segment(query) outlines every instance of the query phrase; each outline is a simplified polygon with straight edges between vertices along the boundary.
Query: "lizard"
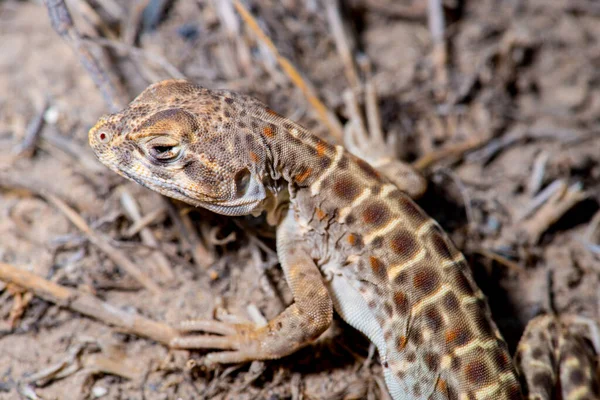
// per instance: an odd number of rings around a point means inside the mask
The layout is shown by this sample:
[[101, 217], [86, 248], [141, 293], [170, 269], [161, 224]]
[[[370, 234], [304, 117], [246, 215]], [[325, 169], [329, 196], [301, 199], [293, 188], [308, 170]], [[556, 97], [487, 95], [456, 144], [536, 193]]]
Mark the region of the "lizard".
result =
[[[524, 336], [515, 362], [511, 360], [507, 345], [492, 318], [487, 299], [476, 284], [464, 256], [458, 251], [445, 232], [394, 181], [393, 168], [377, 169], [340, 146], [330, 144], [252, 97], [230, 91], [206, 89], [185, 80], [168, 80], [150, 85], [122, 111], [101, 117], [88, 133], [89, 142], [98, 159], [113, 171], [159, 193], [226, 216], [267, 214], [267, 222], [276, 226], [276, 247], [280, 264], [295, 301], [265, 326], [207, 320], [191, 321], [181, 326], [182, 335], [173, 340], [170, 347], [184, 349], [218, 349], [205, 355], [206, 364], [233, 363], [281, 358], [316, 340], [331, 324], [334, 310], [351, 326], [362, 332], [377, 347], [387, 387], [392, 399], [520, 399], [529, 388], [531, 399], [549, 399], [542, 388], [565, 378], [562, 386], [564, 399], [591, 399], [600, 397], [585, 362], [577, 363], [578, 357], [569, 358], [571, 375], [548, 374], [539, 359], [554, 360], [553, 371], [563, 365], [551, 346], [539, 350], [536, 340], [543, 336], [540, 330]], [[551, 343], [562, 337], [555, 321]], [[205, 334], [186, 335], [190, 331], [201, 331]], [[553, 325], [545, 319], [544, 327]], [[525, 374], [521, 379], [517, 367]]]

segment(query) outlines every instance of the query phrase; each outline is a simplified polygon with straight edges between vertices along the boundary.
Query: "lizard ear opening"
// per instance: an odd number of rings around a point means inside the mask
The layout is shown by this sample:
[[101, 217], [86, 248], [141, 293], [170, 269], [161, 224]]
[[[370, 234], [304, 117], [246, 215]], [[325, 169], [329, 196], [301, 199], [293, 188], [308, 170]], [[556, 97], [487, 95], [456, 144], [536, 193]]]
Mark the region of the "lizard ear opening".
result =
[[236, 173], [234, 180], [236, 189], [236, 198], [244, 197], [247, 192], [250, 185], [251, 177], [251, 173], [246, 167]]
[[244, 168], [235, 173], [234, 179], [235, 199], [244, 203], [254, 203], [263, 200], [266, 196], [265, 188], [260, 180], [256, 178], [248, 168]]

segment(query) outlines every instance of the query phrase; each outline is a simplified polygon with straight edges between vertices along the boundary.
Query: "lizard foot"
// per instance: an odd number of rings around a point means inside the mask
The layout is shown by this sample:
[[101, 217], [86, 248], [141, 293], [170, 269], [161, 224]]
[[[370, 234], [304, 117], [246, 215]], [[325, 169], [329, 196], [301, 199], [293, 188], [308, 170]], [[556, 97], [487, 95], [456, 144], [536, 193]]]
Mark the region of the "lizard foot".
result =
[[[204, 363], [208, 365], [222, 363], [237, 363], [261, 359], [278, 358], [261, 347], [260, 337], [262, 328], [252, 324], [238, 323], [229, 323], [212, 320], [189, 320], [181, 323], [178, 328], [182, 335], [173, 339], [170, 344], [170, 348], [183, 349], [217, 349], [230, 351], [215, 352], [207, 354]], [[210, 334], [202, 334], [186, 335], [186, 333], [200, 331]]]

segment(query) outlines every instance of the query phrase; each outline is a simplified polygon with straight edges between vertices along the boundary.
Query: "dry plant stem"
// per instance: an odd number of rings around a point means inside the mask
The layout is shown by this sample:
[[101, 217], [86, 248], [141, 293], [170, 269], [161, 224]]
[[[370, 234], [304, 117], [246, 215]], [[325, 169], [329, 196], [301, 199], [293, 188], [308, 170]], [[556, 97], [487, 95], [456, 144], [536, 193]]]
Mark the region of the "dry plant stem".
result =
[[[130, 219], [135, 223], [141, 221], [142, 216], [136, 201], [130, 193], [124, 188], [121, 190], [121, 203]], [[152, 260], [158, 267], [161, 273], [166, 280], [171, 280], [175, 277], [169, 261], [163, 253], [158, 250], [152, 250]], [[149, 247], [155, 248], [159, 248], [159, 245], [153, 233], [149, 228], [145, 227], [140, 232], [140, 236], [144, 244]]]
[[320, 119], [328, 128], [335, 139], [341, 142], [343, 135], [343, 127], [331, 111], [329, 111], [323, 103], [316, 96], [316, 91], [308, 81], [304, 79], [292, 63], [281, 55], [274, 44], [261, 28], [256, 20], [239, 0], [234, 0], [234, 5], [241, 16], [250, 29], [254, 32], [257, 37], [274, 55], [282, 68], [291, 80], [301, 91]]
[[111, 112], [115, 112], [123, 108], [127, 103], [128, 97], [124, 88], [115, 77], [109, 74], [98, 58], [94, 56], [87, 46], [74, 26], [72, 18], [66, 5], [63, 0], [44, 0], [53, 28], [73, 49], [97, 86], [101, 92]]
[[82, 362], [84, 368], [91, 373], [100, 373], [111, 374], [133, 380], [139, 380], [143, 375], [143, 371], [139, 368], [140, 366], [138, 361], [130, 358], [122, 359], [115, 359], [99, 354], [90, 354], [83, 357]]
[[32, 157], [41, 134], [44, 123], [44, 114], [48, 108], [49, 104], [48, 100], [46, 99], [40, 111], [32, 121], [28, 125], [25, 136], [22, 142], [13, 149], [13, 153], [20, 157]]
[[145, 60], [158, 65], [174, 79], [187, 79], [185, 75], [166, 59], [158, 54], [152, 54], [145, 50], [113, 40], [98, 38], [91, 40], [82, 40], [83, 43], [88, 44], [94, 44], [106, 47], [111, 47], [125, 53], [129, 53], [133, 56], [139, 57]]
[[427, 10], [422, 1], [413, 1], [411, 5], [398, 4], [393, 0], [365, 0], [364, 3], [366, 4], [367, 8], [375, 10], [385, 14], [401, 18], [420, 20], [425, 20]]
[[142, 218], [132, 224], [126, 231], [124, 235], [125, 237], [129, 238], [139, 233], [145, 228], [151, 224], [158, 223], [164, 219], [165, 213], [166, 211], [164, 207], [160, 207], [143, 216]]
[[132, 5], [127, 16], [122, 19], [121, 25], [123, 33], [122, 38], [125, 45], [133, 47], [135, 43], [141, 24], [143, 17], [143, 12], [150, 0], [135, 0]]
[[538, 193], [542, 186], [545, 173], [545, 168], [550, 156], [549, 152], [543, 151], [535, 158], [533, 165], [530, 179], [528, 183], [527, 190], [530, 196], [534, 196], [537, 192]]
[[580, 184], [574, 184], [564, 191], [557, 192], [539, 210], [532, 218], [524, 223], [522, 227], [527, 236], [529, 243], [534, 244], [538, 242], [541, 236], [546, 230], [566, 213], [571, 207], [588, 197], [588, 194], [581, 190]]
[[190, 251], [195, 264], [203, 269], [209, 268], [214, 262], [214, 258], [204, 246], [198, 236], [188, 215], [181, 213], [177, 207], [172, 203], [170, 199], [165, 198], [164, 201], [172, 221], [177, 227], [184, 244]]
[[344, 70], [351, 89], [355, 92], [357, 92], [360, 86], [360, 82], [353, 58], [350, 44], [346, 36], [340, 11], [338, 1], [332, 0], [325, 3], [327, 16], [336, 45], [336, 47], [344, 66]]
[[516, 217], [516, 221], [520, 221], [530, 216], [531, 215], [557, 193], [563, 194], [567, 188], [567, 185], [565, 181], [561, 179], [558, 179], [554, 181], [543, 190], [526, 205]]
[[413, 162], [412, 166], [417, 170], [422, 171], [439, 161], [449, 157], [457, 157], [461, 156], [465, 153], [474, 149], [482, 145], [485, 140], [477, 139], [473, 139], [458, 144], [445, 147], [445, 148], [429, 152]]
[[133, 263], [122, 251], [114, 247], [105, 239], [95, 232], [91, 228], [77, 212], [57, 197], [50, 194], [42, 194], [46, 199], [57, 208], [78, 228], [82, 231], [91, 242], [105, 253], [111, 260], [135, 279], [147, 289], [156, 294], [160, 294], [161, 290], [159, 286]]
[[383, 144], [385, 140], [384, 134], [382, 129], [381, 116], [378, 103], [378, 99], [375, 85], [372, 78], [370, 64], [368, 59], [365, 56], [361, 65], [365, 75], [365, 105], [369, 134], [373, 140]]
[[523, 268], [518, 264], [494, 252], [490, 251], [486, 249], [481, 248], [474, 251], [483, 256], [499, 263], [500, 264], [505, 266], [515, 271], [523, 271]]
[[151, 320], [133, 313], [123, 311], [87, 293], [83, 293], [54, 283], [27, 271], [0, 262], [0, 280], [18, 285], [25, 289], [32, 291], [35, 295], [45, 300], [116, 327], [125, 332], [152, 339], [167, 346], [178, 335], [177, 331], [168, 325]]
[[439, 85], [445, 86], [448, 81], [448, 74], [446, 69], [447, 57], [447, 51], [445, 41], [445, 21], [442, 0], [428, 0], [428, 23], [433, 45], [432, 57], [436, 71], [436, 78]]

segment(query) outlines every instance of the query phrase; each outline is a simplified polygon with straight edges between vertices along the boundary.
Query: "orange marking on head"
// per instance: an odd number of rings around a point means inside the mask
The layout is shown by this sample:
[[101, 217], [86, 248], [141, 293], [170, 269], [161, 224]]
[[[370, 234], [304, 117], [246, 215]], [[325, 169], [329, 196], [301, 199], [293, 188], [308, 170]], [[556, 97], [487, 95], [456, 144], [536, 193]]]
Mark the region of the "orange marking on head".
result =
[[275, 111], [269, 108], [266, 108], [266, 112], [269, 114], [277, 116], [279, 116], [279, 114]]
[[319, 220], [323, 220], [326, 216], [326, 215], [325, 211], [319, 208], [316, 208], [315, 211], [315, 213], [317, 217]]
[[270, 138], [274, 137], [274, 133], [272, 128], [270, 126], [266, 126], [265, 128], [264, 126], [263, 133], [264, 135]]
[[303, 172], [297, 175], [296, 174], [295, 180], [297, 183], [301, 183], [305, 181], [311, 174], [312, 172], [312, 168], [308, 167], [303, 171]]
[[326, 151], [327, 147], [326, 143], [320, 140], [319, 141], [316, 146], [317, 155], [320, 157], [324, 156]]
[[249, 154], [250, 158], [252, 161], [252, 162], [256, 162], [255, 163], [259, 161], [259, 159], [258, 155], [254, 152], [251, 151]]
[[348, 243], [352, 246], [354, 246], [356, 242], [356, 236], [353, 234], [349, 234], [347, 237], [347, 239]]

